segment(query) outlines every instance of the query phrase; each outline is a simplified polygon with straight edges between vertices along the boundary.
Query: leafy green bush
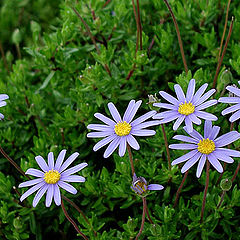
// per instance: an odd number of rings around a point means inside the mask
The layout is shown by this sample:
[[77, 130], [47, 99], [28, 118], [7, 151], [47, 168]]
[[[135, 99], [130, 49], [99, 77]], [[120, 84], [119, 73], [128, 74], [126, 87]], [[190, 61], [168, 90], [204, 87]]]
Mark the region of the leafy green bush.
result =
[[[160, 90], [171, 92], [176, 81], [186, 90], [190, 78], [196, 78], [197, 87], [209, 82], [209, 90], [212, 85], [218, 61], [219, 48], [224, 25], [227, 1], [205, 0], [169, 1], [178, 22], [189, 70], [187, 75], [184, 71], [177, 36], [171, 16], [163, 1], [155, 0], [140, 0], [140, 8], [142, 28], [142, 46], [136, 53], [137, 26], [134, 15], [132, 2], [127, 0], [117, 1], [90, 0], [78, 1], [47, 1], [43, 0], [29, 1], [3, 0], [0, 5], [0, 38], [2, 59], [0, 61], [0, 91], [9, 95], [8, 105], [1, 109], [5, 117], [0, 126], [1, 146], [25, 172], [29, 167], [38, 167], [34, 157], [41, 154], [46, 160], [48, 152], [53, 151], [55, 156], [64, 148], [68, 150], [67, 155], [77, 151], [81, 154], [75, 162], [86, 162], [90, 165], [81, 173], [87, 180], [82, 184], [74, 184], [78, 191], [77, 195], [64, 194], [72, 200], [86, 215], [91, 225], [66, 202], [65, 206], [72, 218], [77, 220], [79, 228], [91, 239], [134, 239], [140, 229], [142, 209], [141, 199], [130, 189], [132, 179], [130, 166], [127, 154], [121, 159], [116, 152], [108, 159], [103, 159], [103, 150], [94, 153], [92, 149], [97, 140], [86, 138], [88, 124], [95, 122], [94, 112], [108, 113], [107, 102], [114, 102], [122, 114], [131, 99], [142, 99], [143, 103], [139, 114], [149, 111], [148, 95], [156, 93]], [[147, 198], [149, 211], [154, 224], [146, 221], [141, 239], [186, 239], [238, 239], [240, 234], [238, 213], [240, 204], [239, 200], [240, 194], [237, 176], [232, 188], [225, 196], [222, 206], [217, 209], [222, 191], [217, 181], [220, 174], [210, 169], [210, 180], [203, 223], [199, 223], [205, 182], [205, 172], [199, 180], [195, 176], [195, 171], [191, 170], [182, 191], [178, 206], [173, 208], [175, 195], [183, 176], [176, 165], [169, 171], [163, 134], [160, 126], [156, 126], [156, 136], [139, 139], [141, 149], [133, 152], [135, 168], [139, 176], [143, 176], [151, 183], [158, 183], [165, 186], [164, 191], [151, 193]], [[24, 190], [18, 188], [19, 183], [28, 180], [16, 171], [5, 158], [1, 156], [0, 165], [0, 239], [46, 239], [77, 239], [76, 232], [66, 219], [61, 209], [53, 204], [48, 210], [42, 200], [35, 209], [31, 206], [32, 196], [23, 202], [18, 201]], [[218, 78], [216, 99], [226, 94], [225, 87], [229, 84], [236, 84], [240, 73], [240, 55], [239, 32], [240, 4], [234, 0], [230, 6], [229, 16], [235, 16], [234, 27]], [[208, 109], [220, 119], [215, 124], [221, 127], [222, 134], [228, 132], [230, 125], [227, 117], [221, 116], [221, 112], [227, 105], [219, 104]], [[231, 178], [238, 164], [237, 158], [234, 163], [228, 165], [223, 178]], [[169, 143], [175, 143], [173, 138], [172, 122], [165, 126]], [[86, 27], [70, 6], [75, 7], [89, 28], [91, 36]], [[170, 151], [172, 160], [181, 155], [182, 151]], [[238, 150], [240, 142], [236, 141], [232, 147]], [[93, 229], [98, 232], [98, 237], [94, 235]], [[96, 43], [92, 42], [91, 35], [95, 38]]]

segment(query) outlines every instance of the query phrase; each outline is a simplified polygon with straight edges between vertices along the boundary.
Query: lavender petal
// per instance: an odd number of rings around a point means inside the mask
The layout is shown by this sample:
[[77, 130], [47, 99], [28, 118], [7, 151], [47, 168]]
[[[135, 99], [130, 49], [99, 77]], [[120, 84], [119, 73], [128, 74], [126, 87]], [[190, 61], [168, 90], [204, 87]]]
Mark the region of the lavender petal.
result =
[[216, 116], [210, 113], [202, 111], [195, 111], [196, 116], [197, 116], [203, 119], [213, 121], [217, 121], [218, 119]]
[[229, 163], [233, 163], [234, 161], [234, 159], [229, 156], [226, 155], [221, 153], [222, 152], [218, 152], [216, 149], [213, 153], [212, 151], [213, 156], [214, 154], [216, 158], [224, 162]]
[[42, 179], [44, 178], [37, 178], [37, 179], [26, 181], [20, 184], [19, 187], [19, 188], [23, 187], [27, 187], [38, 184], [39, 183], [45, 180]]
[[173, 104], [178, 106], [180, 103], [177, 99], [173, 97], [169, 94], [163, 91], [160, 91], [159, 93], [164, 99]]
[[0, 94], [0, 101], [2, 101], [10, 98], [9, 97], [7, 94], [6, 94]]
[[59, 171], [60, 173], [64, 171], [79, 155], [79, 153], [77, 152], [74, 153], [69, 156], [69, 157], [63, 164], [60, 168]]
[[179, 149], [184, 150], [182, 149], [187, 150], [197, 149], [198, 147], [198, 145], [194, 144], [183, 144], [185, 143], [181, 144], [181, 143], [179, 144], [173, 144], [169, 145], [169, 148], [172, 149]]
[[173, 126], [173, 130], [176, 131], [182, 123], [184, 121], [185, 117], [185, 115], [182, 115], [179, 117], [178, 118], [175, 122]]
[[205, 109], [216, 104], [217, 104], [217, 100], [210, 100], [202, 104], [197, 106], [196, 109], [197, 111]]
[[82, 163], [77, 165], [73, 167], [72, 167], [65, 171], [61, 173], [61, 178], [67, 176], [68, 176], [77, 172], [81, 170], [87, 166], [89, 165], [86, 163]]
[[50, 186], [46, 184], [44, 186], [39, 189], [35, 196], [33, 200], [33, 203], [32, 204], [35, 209], [36, 206], [39, 202], [42, 197], [48, 188]]
[[215, 140], [215, 139], [217, 136], [220, 130], [220, 127], [216, 126], [213, 126], [212, 130], [210, 134], [209, 136], [208, 134], [208, 138], [211, 140]]
[[0, 107], [6, 106], [8, 104], [4, 101], [0, 101]]
[[54, 200], [56, 205], [59, 206], [61, 205], [61, 199], [60, 190], [57, 184], [55, 184], [54, 189]]
[[152, 117], [156, 114], [156, 111], [152, 110], [154, 111], [150, 111], [140, 117], [139, 117], [132, 122], [131, 125], [133, 127], [139, 124]]
[[225, 103], [233, 104], [236, 103], [240, 103], [240, 98], [238, 97], [222, 97], [218, 99], [218, 102]]
[[232, 106], [231, 106], [227, 108], [222, 111], [222, 115], [225, 115], [236, 111], [240, 109], [240, 103], [237, 104]]
[[156, 120], [154, 121], [149, 121], [142, 123], [139, 124], [134, 126], [133, 128], [132, 126], [132, 130], [136, 130], [145, 129], [145, 128], [157, 125], [161, 124], [160, 123], [160, 121]]
[[177, 135], [172, 138], [178, 140], [179, 140], [184, 142], [198, 144], [199, 141], [197, 139], [193, 138], [183, 135]]
[[72, 175], [68, 176], [66, 175], [62, 177], [61, 180], [65, 182], [65, 181], [68, 182], [85, 182], [86, 179], [84, 177], [77, 175]]
[[212, 96], [210, 95], [213, 95], [214, 94], [216, 90], [214, 89], [209, 90], [207, 93], [206, 93], [200, 98], [198, 99], [200, 100], [196, 101], [195, 105], [196, 103], [196, 107], [197, 106], [201, 104], [206, 100]]
[[186, 126], [188, 133], [191, 133], [193, 130], [193, 126], [192, 122], [188, 116], [186, 116], [185, 121]]
[[95, 145], [93, 148], [93, 151], [97, 151], [98, 150], [109, 143], [116, 138], [117, 138], [117, 135], [115, 134], [112, 135], [107, 137], [101, 140], [96, 144]]
[[104, 153], [104, 158], [108, 158], [115, 150], [118, 146], [120, 142], [120, 138], [122, 137], [118, 137], [114, 139], [108, 146]]
[[140, 147], [136, 139], [130, 134], [127, 136], [127, 141], [131, 148], [136, 149], [134, 150], [139, 150], [140, 148]]
[[188, 85], [188, 87], [186, 97], [186, 101], [189, 102], [192, 100], [195, 90], [195, 79], [191, 79]]
[[188, 132], [186, 126], [182, 128], [186, 131], [184, 132], [186, 132], [192, 137], [198, 140], [202, 140], [203, 139], [202, 135], [195, 130], [191, 131], [193, 132]]
[[98, 131], [110, 131], [114, 128], [112, 126], [100, 124], [89, 124], [87, 127], [88, 129]]
[[207, 120], [206, 122], [205, 120], [204, 129], [204, 138], [206, 138], [211, 134], [212, 130], [212, 122]]
[[32, 187], [23, 194], [20, 199], [21, 202], [30, 195], [32, 194], [44, 185], [46, 183], [43, 181], [39, 183]]
[[54, 168], [54, 157], [53, 152], [49, 152], [48, 157], [48, 166], [50, 170]]
[[206, 83], [204, 84], [198, 89], [193, 97], [192, 101], [193, 105], [196, 105], [196, 103], [200, 98], [207, 88], [208, 84]]
[[234, 122], [240, 118], [240, 110], [239, 110], [233, 114], [229, 119], [230, 122]]
[[206, 161], [206, 155], [204, 154], [203, 153], [198, 163], [196, 174], [196, 177], [199, 178], [201, 176], [203, 169], [204, 166]]
[[46, 207], [50, 207], [51, 205], [54, 193], [54, 184], [49, 184], [48, 190], [46, 195], [46, 199], [45, 203]]
[[132, 130], [131, 133], [132, 135], [139, 136], [152, 136], [156, 134], [157, 133], [153, 130], [146, 130], [143, 129], [139, 130]]
[[220, 163], [217, 159], [214, 154], [211, 153], [207, 156], [209, 161], [214, 168], [220, 173], [224, 172], [223, 171], [222, 165]]
[[148, 185], [147, 189], [150, 190], [161, 190], [165, 188], [161, 185], [159, 184], [151, 184], [149, 185]]
[[44, 176], [44, 172], [41, 171], [37, 169], [30, 168], [26, 171], [25, 175], [26, 174], [37, 177], [43, 177]]
[[240, 157], [240, 152], [236, 150], [229, 149], [223, 148], [216, 148], [215, 151], [218, 151], [219, 154], [222, 154], [234, 157]]
[[196, 154], [189, 160], [184, 164], [181, 170], [181, 173], [185, 173], [187, 171], [198, 161], [202, 154], [202, 153], [199, 152]]
[[108, 102], [108, 107], [110, 112], [112, 116], [116, 123], [117, 122], [122, 122], [122, 119], [117, 109], [113, 103], [111, 101], [109, 104]]
[[77, 192], [76, 188], [75, 188], [71, 185], [60, 180], [61, 181], [57, 181], [59, 182], [57, 183], [59, 187], [60, 187], [65, 190], [73, 194], [76, 194]]
[[129, 115], [128, 122], [130, 123], [135, 116], [136, 113], [140, 106], [142, 102], [140, 99], [139, 101], [137, 101], [135, 105]]
[[174, 160], [171, 164], [173, 166], [180, 163], [184, 162], [196, 155], [198, 152], [197, 148], [196, 150], [193, 150], [186, 154]]
[[65, 157], [66, 151], [68, 150], [63, 149], [59, 154], [56, 161], [55, 168], [58, 172], [62, 164]]
[[114, 127], [116, 124], [116, 122], [115, 122], [111, 119], [107, 117], [100, 113], [95, 113], [94, 115], [95, 117], [103, 122], [108, 125]]
[[240, 134], [236, 131], [232, 131], [230, 132], [225, 134], [219, 137], [214, 141], [217, 148], [225, 146], [239, 139], [240, 138]]
[[196, 113], [193, 113], [189, 115], [188, 116], [193, 123], [199, 125], [201, 124], [201, 120], [194, 114]]
[[123, 121], [130, 122], [128, 120], [131, 112], [133, 108], [135, 105], [135, 100], [131, 100], [129, 103], [127, 108], [125, 112], [123, 117]]
[[126, 136], [124, 136], [120, 139], [119, 150], [119, 156], [122, 157], [125, 155], [126, 149], [126, 144], [127, 146], [126, 140]]
[[175, 105], [164, 103], [154, 103], [153, 106], [156, 107], [168, 109], [172, 110], [176, 110], [179, 108]]
[[46, 163], [42, 156], [38, 155], [40, 156], [36, 156], [35, 159], [40, 168], [45, 172], [46, 172], [50, 169], [49, 168]]
[[184, 103], [186, 100], [185, 95], [180, 85], [179, 84], [175, 84], [174, 87], [177, 97], [179, 101], [179, 102]]
[[92, 132], [87, 134], [87, 137], [92, 138], [98, 138], [107, 137], [113, 134], [114, 132], [114, 130], [110, 130], [112, 131], [97, 132]]
[[238, 96], [239, 98], [240, 96], [240, 89], [237, 88], [232, 86], [227, 86], [226, 89], [232, 93]]

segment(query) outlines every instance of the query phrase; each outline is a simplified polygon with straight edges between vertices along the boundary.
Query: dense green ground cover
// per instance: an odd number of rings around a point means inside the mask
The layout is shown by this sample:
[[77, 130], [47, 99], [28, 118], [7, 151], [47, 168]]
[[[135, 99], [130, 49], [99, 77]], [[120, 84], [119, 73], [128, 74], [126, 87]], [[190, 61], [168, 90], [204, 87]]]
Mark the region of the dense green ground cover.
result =
[[[179, 25], [189, 72], [185, 74], [173, 21], [163, 1], [157, 0], [140, 0], [140, 8], [142, 28], [142, 49], [136, 50], [137, 27], [131, 0], [111, 1], [105, 6], [103, 0], [68, 1], [24, 0], [2, 0], [0, 4], [0, 40], [2, 57], [0, 61], [0, 93], [7, 93], [10, 98], [6, 107], [0, 109], [6, 118], [0, 123], [0, 138], [2, 148], [19, 164], [24, 171], [31, 167], [37, 167], [34, 157], [41, 154], [46, 160], [48, 152], [53, 151], [56, 156], [63, 149], [67, 149], [68, 156], [75, 151], [81, 153], [75, 163], [86, 162], [90, 165], [80, 173], [87, 179], [85, 183], [74, 184], [78, 191], [77, 195], [63, 193], [81, 208], [98, 234], [95, 238], [90, 226], [66, 201], [65, 205], [69, 213], [78, 223], [79, 228], [91, 239], [134, 239], [141, 225], [142, 201], [130, 188], [132, 179], [130, 166], [127, 154], [121, 159], [116, 152], [107, 159], [103, 159], [103, 149], [96, 152], [91, 151], [97, 140], [86, 138], [88, 124], [97, 122], [93, 115], [97, 112], [108, 113], [107, 102], [113, 102], [123, 114], [129, 101], [142, 99], [143, 103], [138, 115], [149, 111], [148, 96], [162, 90], [172, 93], [174, 83], [178, 82], [185, 90], [189, 81], [193, 76], [197, 81], [197, 87], [209, 82], [209, 90], [212, 85], [217, 65], [220, 42], [224, 26], [227, 0], [189, 0], [169, 1]], [[183, 176], [177, 166], [168, 171], [166, 151], [161, 128], [157, 125], [155, 137], [139, 138], [140, 151], [133, 151], [134, 162], [137, 174], [144, 177], [151, 183], [158, 183], [165, 186], [165, 190], [151, 193], [147, 198], [148, 206], [154, 225], [146, 221], [141, 239], [186, 239], [239, 239], [239, 208], [240, 204], [239, 175], [230, 190], [226, 195], [222, 207], [216, 209], [222, 191], [217, 181], [219, 174], [212, 167], [210, 171], [210, 185], [208, 190], [204, 221], [199, 224], [205, 180], [205, 172], [198, 180], [195, 175], [196, 166], [191, 169], [183, 189], [178, 206], [173, 208], [175, 194]], [[0, 162], [0, 239], [78, 239], [75, 230], [65, 217], [61, 209], [53, 204], [49, 209], [45, 207], [43, 199], [35, 209], [31, 207], [33, 196], [21, 203], [18, 196], [27, 189], [17, 189], [18, 185], [27, 179], [19, 174], [5, 158], [1, 157]], [[234, 16], [235, 20], [232, 34], [218, 79], [216, 99], [225, 94], [225, 85], [238, 83], [240, 71], [240, 3], [233, 1], [230, 6], [229, 19]], [[208, 109], [220, 119], [214, 124], [221, 126], [221, 134], [228, 132], [230, 127], [228, 117], [221, 116], [221, 112], [227, 105], [219, 104]], [[96, 41], [97, 51], [84, 25], [71, 8], [70, 3], [76, 8], [89, 27]], [[228, 165], [222, 178], [231, 178], [240, 160], [236, 159], [234, 163]], [[171, 123], [165, 125], [169, 143], [177, 143], [172, 138], [174, 134]], [[171, 150], [171, 160], [183, 155], [182, 151]], [[231, 148], [237, 149], [240, 145], [238, 140]], [[223, 73], [227, 68], [233, 75]], [[184, 133], [181, 126], [177, 133]], [[234, 130], [238, 130], [237, 122]]]

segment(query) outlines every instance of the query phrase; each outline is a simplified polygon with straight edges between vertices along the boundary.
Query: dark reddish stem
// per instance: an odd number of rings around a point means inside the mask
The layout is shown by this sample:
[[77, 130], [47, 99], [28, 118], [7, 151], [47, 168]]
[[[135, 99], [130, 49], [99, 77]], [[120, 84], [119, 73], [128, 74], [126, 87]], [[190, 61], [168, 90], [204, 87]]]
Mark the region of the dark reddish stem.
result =
[[224, 47], [221, 57], [218, 63], [216, 71], [213, 82], [213, 88], [215, 88], [216, 87], [217, 79], [221, 66], [221, 65], [223, 61], [224, 56], [226, 52], [227, 47], [232, 33], [233, 25], [234, 21], [234, 17], [232, 17], [232, 19], [228, 34]]
[[240, 168], [240, 163], [239, 163], [235, 171], [234, 175], [231, 180], [233, 182], [235, 179], [237, 175]]
[[[146, 208], [146, 213], [150, 223], [153, 224], [154, 224], [150, 216], [149, 211], [147, 206]], [[146, 202], [146, 204], [147, 204], [147, 203]]]
[[178, 201], [182, 187], [183, 187], [184, 183], [185, 182], [189, 171], [186, 171], [183, 178], [181, 183], [177, 191], [175, 200], [173, 208], [174, 207], [175, 208], [178, 202]]
[[0, 147], [0, 151], [5, 158], [18, 170], [21, 174], [29, 179], [30, 179], [30, 177], [24, 173], [24, 172], [15, 162], [3, 149], [4, 148]]
[[129, 157], [131, 167], [132, 173], [133, 176], [135, 172], [135, 171], [134, 167], [132, 154], [131, 149], [128, 143], [127, 144], [127, 149]]
[[139, 240], [138, 239], [142, 233], [144, 227], [145, 219], [146, 211], [147, 207], [146, 198], [144, 197], [142, 197], [143, 205], [142, 221], [141, 226], [139, 232], [136, 237], [135, 240]]
[[221, 206], [222, 202], [223, 202], [226, 191], [223, 190], [222, 192], [220, 201], [218, 205], [217, 204], [217, 209]]
[[[84, 25], [86, 29], [88, 34], [92, 41], [98, 54], [100, 55], [100, 51], [98, 47], [95, 39], [93, 35], [90, 30], [89, 26], [87, 24], [81, 16], [77, 10], [77, 9], [72, 6], [71, 7], [72, 9], [83, 24]], [[110, 77], [111, 77], [111, 72], [108, 65], [106, 64], [104, 64], [104, 66]]]
[[74, 221], [68, 214], [64, 206], [63, 201], [61, 201], [61, 206], [64, 213], [64, 214], [68, 220], [74, 227], [77, 232], [86, 240], [88, 240], [88, 239], [80, 230], [77, 225]]
[[161, 124], [161, 126], [164, 138], [165, 145], [167, 153], [168, 165], [169, 170], [171, 170], [171, 162], [170, 153], [169, 149], [168, 142], [164, 126], [164, 124]]
[[188, 68], [187, 63], [185, 57], [183, 46], [182, 42], [179, 28], [175, 17], [170, 5], [169, 4], [167, 0], [164, 0], [165, 3], [172, 17], [175, 27], [177, 33], [178, 41], [181, 53], [182, 59], [184, 66], [186, 74], [188, 72]]
[[112, 0], [107, 0], [102, 7], [103, 8], [105, 8], [111, 1]]
[[77, 210], [83, 217], [86, 223], [91, 227], [93, 231], [95, 236], [97, 236], [97, 232], [95, 231], [87, 218], [81, 209], [73, 202], [68, 198], [66, 196], [62, 195], [62, 198], [65, 200]]
[[222, 47], [225, 36], [227, 26], [228, 18], [229, 9], [231, 1], [231, 0], [228, 1], [228, 2], [226, 14], [225, 21], [224, 30], [222, 35], [221, 42], [219, 50], [218, 61], [218, 63], [221, 55]]
[[202, 204], [201, 215], [200, 221], [202, 224], [203, 220], [204, 213], [206, 201], [206, 197], [209, 184], [209, 173], [210, 167], [210, 163], [207, 159], [206, 170], [206, 179], [204, 193], [203, 202]]
[[139, 32], [140, 44], [140, 50], [142, 50], [142, 27], [141, 22], [140, 11], [139, 0], [137, 0], [137, 5], [138, 19]]

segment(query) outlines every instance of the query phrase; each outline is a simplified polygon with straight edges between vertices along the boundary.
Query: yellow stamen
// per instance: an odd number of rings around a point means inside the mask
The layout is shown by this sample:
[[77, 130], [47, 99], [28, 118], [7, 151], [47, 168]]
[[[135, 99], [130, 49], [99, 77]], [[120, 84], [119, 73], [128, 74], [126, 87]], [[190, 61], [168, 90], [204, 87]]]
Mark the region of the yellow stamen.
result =
[[178, 112], [183, 115], [187, 115], [185, 116], [189, 115], [195, 111], [195, 106], [190, 102], [187, 103], [185, 100], [185, 103], [182, 103], [179, 105]]
[[124, 122], [120, 122], [116, 124], [114, 129], [115, 133], [119, 136], [124, 136], [129, 134], [131, 130], [131, 125], [125, 121]]
[[212, 153], [215, 149], [215, 144], [211, 139], [210, 141], [208, 137], [207, 139], [200, 140], [198, 144], [198, 151], [204, 154], [208, 154]]
[[61, 175], [60, 174], [57, 170], [53, 170], [53, 169], [49, 171], [44, 174], [44, 179], [46, 183], [50, 184], [54, 184], [58, 182], [60, 178]]

